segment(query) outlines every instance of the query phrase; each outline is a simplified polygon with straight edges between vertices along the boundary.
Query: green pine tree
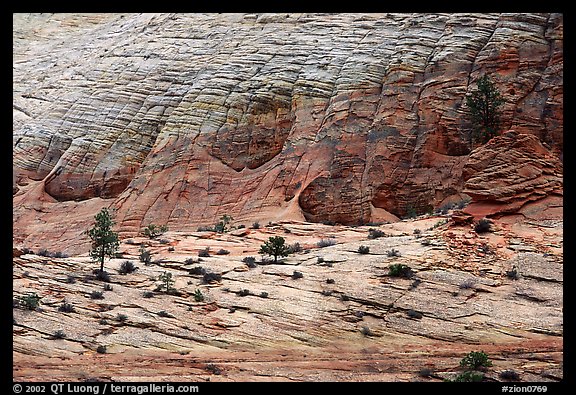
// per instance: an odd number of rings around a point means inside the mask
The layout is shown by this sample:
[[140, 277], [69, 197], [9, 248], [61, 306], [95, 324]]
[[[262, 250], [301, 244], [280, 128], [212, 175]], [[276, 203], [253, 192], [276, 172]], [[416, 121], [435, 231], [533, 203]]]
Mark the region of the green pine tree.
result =
[[259, 251], [260, 254], [265, 254], [269, 255], [274, 256], [274, 263], [277, 263], [277, 258], [280, 256], [288, 256], [289, 252], [289, 247], [285, 243], [285, 239], [279, 235], [274, 237], [269, 237], [268, 241], [265, 242], [261, 247]]
[[468, 116], [472, 124], [471, 140], [475, 141], [479, 141], [484, 144], [499, 133], [500, 129], [500, 113], [499, 108], [505, 101], [494, 84], [487, 75], [484, 75], [477, 80], [477, 85], [478, 89], [465, 99], [468, 111]]
[[109, 212], [107, 208], [103, 208], [95, 217], [95, 224], [87, 233], [92, 241], [91, 249], [89, 254], [92, 259], [100, 262], [100, 272], [104, 273], [104, 260], [106, 256], [112, 258], [119, 248], [119, 241], [118, 234], [111, 229], [114, 224], [111, 213]]

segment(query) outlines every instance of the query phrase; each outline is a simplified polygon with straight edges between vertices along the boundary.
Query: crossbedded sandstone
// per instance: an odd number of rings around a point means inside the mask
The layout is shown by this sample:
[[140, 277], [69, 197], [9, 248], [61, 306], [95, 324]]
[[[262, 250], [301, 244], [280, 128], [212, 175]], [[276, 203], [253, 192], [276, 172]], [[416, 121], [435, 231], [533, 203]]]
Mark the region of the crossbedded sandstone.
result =
[[[14, 88], [13, 173], [16, 211], [25, 210], [26, 202], [45, 192], [44, 212], [65, 203], [74, 207], [91, 198], [112, 199], [95, 205], [113, 205], [122, 231], [131, 235], [150, 222], [166, 223], [173, 228], [189, 229], [214, 221], [225, 213], [247, 221], [283, 218], [356, 224], [424, 212], [461, 193], [465, 186], [462, 172], [472, 148], [467, 139], [468, 124], [464, 116], [465, 95], [475, 88], [475, 79], [486, 72], [493, 78], [507, 101], [503, 109], [503, 128], [534, 135], [551, 146], [556, 156], [563, 150], [563, 20], [560, 14], [93, 14], [14, 15]], [[26, 222], [34, 215], [16, 212], [15, 223], [21, 240], [32, 239], [35, 231]], [[78, 238], [78, 229], [70, 226], [67, 237]], [[51, 221], [45, 217], [35, 217], [37, 221]]]

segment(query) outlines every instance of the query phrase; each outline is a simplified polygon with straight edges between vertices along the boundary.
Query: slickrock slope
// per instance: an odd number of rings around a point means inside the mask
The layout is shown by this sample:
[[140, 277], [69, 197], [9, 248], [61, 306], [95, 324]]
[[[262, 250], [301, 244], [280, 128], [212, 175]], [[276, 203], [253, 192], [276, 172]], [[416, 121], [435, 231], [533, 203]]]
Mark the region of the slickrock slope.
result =
[[13, 172], [15, 244], [87, 252], [86, 238], [81, 235], [101, 206], [114, 206], [122, 235], [133, 236], [149, 222], [166, 224], [173, 230], [195, 230], [199, 224], [211, 224], [224, 213], [246, 222], [284, 219], [353, 224], [391, 220], [439, 206], [447, 199], [459, 199], [465, 189], [478, 196], [487, 196], [462, 175], [470, 155], [463, 103], [480, 75], [489, 73], [506, 100], [503, 110], [503, 129], [536, 136], [551, 148], [545, 155], [557, 158], [563, 150], [563, 17], [558, 14], [211, 14], [14, 15], [14, 91]]
[[[256, 230], [246, 229], [220, 235], [209, 232], [168, 232], [154, 241], [138, 237], [122, 242], [123, 258], [105, 262], [110, 277], [109, 290], [91, 274], [97, 266], [85, 257], [47, 258], [26, 253], [14, 258], [14, 298], [35, 292], [42, 298], [39, 310], [14, 309], [14, 380], [30, 381], [83, 381], [87, 380], [140, 381], [440, 381], [460, 373], [459, 362], [468, 352], [484, 350], [494, 364], [485, 372], [487, 381], [504, 381], [503, 370], [514, 370], [522, 382], [558, 381], [563, 378], [563, 291], [562, 220], [546, 219], [513, 222], [494, 221], [493, 232], [478, 235], [468, 226], [454, 225], [450, 217], [426, 217], [379, 226], [386, 236], [368, 240], [368, 227], [329, 226], [297, 222], [282, 222]], [[275, 234], [285, 237], [290, 244], [298, 242], [304, 249], [276, 263], [262, 264], [257, 252], [262, 241]], [[173, 273], [175, 292], [155, 291], [162, 272]], [[406, 264], [413, 270], [412, 278], [392, 277], [389, 271], [389, 264]], [[147, 244], [155, 262], [146, 266], [137, 259], [140, 242]], [[122, 275], [117, 270], [126, 259], [139, 266], [135, 272]], [[198, 267], [222, 277], [206, 283]], [[337, 244], [319, 249], [317, 244], [321, 240], [333, 240]], [[198, 251], [210, 246], [211, 257], [198, 258]], [[241, 259], [256, 256], [257, 264], [250, 268]], [[369, 254], [358, 254], [359, 245], [369, 246]], [[93, 291], [102, 291], [103, 299], [91, 298]], [[194, 297], [198, 289], [205, 298], [202, 302]], [[227, 255], [216, 255], [221, 248], [231, 252]]]

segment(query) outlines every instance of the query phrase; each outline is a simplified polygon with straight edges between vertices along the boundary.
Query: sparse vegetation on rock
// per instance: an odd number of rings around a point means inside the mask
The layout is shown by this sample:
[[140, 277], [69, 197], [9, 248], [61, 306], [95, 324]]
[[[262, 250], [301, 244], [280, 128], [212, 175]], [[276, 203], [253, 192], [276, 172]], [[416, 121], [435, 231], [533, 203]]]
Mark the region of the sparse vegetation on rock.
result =
[[119, 246], [119, 241], [118, 234], [112, 230], [113, 223], [112, 215], [107, 208], [103, 208], [95, 217], [95, 224], [87, 233], [92, 242], [91, 249], [89, 253], [91, 258], [95, 261], [100, 262], [100, 272], [104, 272], [104, 260], [106, 256], [113, 258], [118, 250]]
[[149, 265], [150, 264], [152, 259], [152, 255], [150, 251], [148, 250], [142, 245], [139, 250], [139, 260], [145, 264], [145, 265]]
[[369, 254], [370, 250], [371, 249], [367, 246], [361, 245], [360, 247], [359, 245], [357, 252], [360, 254]]
[[392, 264], [390, 265], [389, 266], [389, 275], [393, 277], [401, 277], [408, 278], [412, 277], [413, 273], [412, 269], [408, 266], [403, 264]]
[[161, 289], [164, 288], [165, 292], [169, 293], [173, 288], [173, 286], [175, 282], [173, 279], [172, 273], [165, 271], [161, 274], [160, 274], [158, 278], [161, 282], [162, 283], [159, 288]]
[[492, 362], [489, 359], [486, 353], [482, 351], [472, 351], [465, 356], [460, 362], [460, 366], [464, 368], [475, 369], [483, 368], [492, 366]]
[[37, 310], [40, 305], [41, 297], [34, 292], [29, 292], [28, 294], [20, 297], [19, 300], [19, 306], [25, 309], [32, 310]]
[[65, 302], [64, 301], [60, 307], [59, 305], [58, 311], [62, 312], [71, 313], [75, 311], [75, 309], [73, 305], [69, 303]]
[[228, 226], [229, 224], [233, 219], [230, 215], [225, 214], [221, 217], [219, 222], [214, 226], [214, 230], [218, 233], [225, 233], [230, 230]]
[[148, 226], [143, 229], [143, 234], [151, 239], [153, 239], [162, 234], [168, 231], [168, 226], [164, 225], [159, 226], [154, 224], [149, 224]]
[[132, 273], [138, 269], [133, 263], [132, 261], [127, 260], [123, 262], [122, 262], [118, 271], [121, 274], [127, 274]]
[[200, 289], [196, 289], [193, 295], [195, 301], [198, 302], [202, 302], [205, 300], [205, 296], [203, 294]]
[[289, 248], [285, 243], [285, 239], [280, 236], [273, 236], [268, 239], [260, 248], [259, 253], [262, 254], [269, 255], [274, 257], [274, 263], [277, 263], [278, 257], [283, 257], [288, 256], [289, 252]]
[[303, 273], [299, 271], [294, 271], [292, 275], [292, 278], [295, 279], [303, 278]]
[[482, 75], [476, 82], [477, 86], [477, 90], [473, 91], [470, 95], [466, 97], [466, 109], [468, 117], [472, 125], [472, 129], [470, 135], [470, 140], [479, 142], [483, 144], [487, 142], [500, 132], [500, 112], [499, 108], [505, 101], [496, 86], [488, 75]]
[[102, 291], [92, 291], [90, 294], [90, 298], [93, 299], [104, 299], [104, 296]]
[[198, 256], [201, 257], [210, 257], [210, 247], [206, 247], [198, 252]]
[[385, 234], [382, 230], [373, 228], [370, 228], [369, 231], [368, 239], [375, 239], [380, 238], [385, 236]]
[[318, 248], [322, 248], [335, 245], [336, 243], [337, 242], [333, 239], [322, 239], [316, 243]]
[[478, 221], [474, 226], [474, 231], [477, 233], [483, 233], [490, 232], [491, 230], [491, 221], [485, 218], [483, 218]]

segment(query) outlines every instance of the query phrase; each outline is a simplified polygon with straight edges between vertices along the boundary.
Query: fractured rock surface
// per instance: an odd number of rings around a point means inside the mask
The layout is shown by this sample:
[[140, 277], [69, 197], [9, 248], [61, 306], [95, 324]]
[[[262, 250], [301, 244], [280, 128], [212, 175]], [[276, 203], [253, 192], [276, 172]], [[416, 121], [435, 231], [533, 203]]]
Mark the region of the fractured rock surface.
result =
[[[563, 379], [563, 253], [556, 243], [562, 233], [562, 221], [495, 222], [493, 233], [478, 235], [469, 227], [446, 224], [447, 218], [427, 217], [379, 226], [385, 236], [369, 240], [367, 227], [335, 227], [299, 222], [284, 222], [235, 234], [168, 232], [154, 241], [140, 237], [125, 240], [120, 247], [124, 257], [105, 262], [110, 284], [95, 279], [92, 271], [98, 266], [86, 257], [50, 258], [27, 253], [13, 258], [15, 299], [35, 291], [42, 299], [38, 310], [14, 307], [13, 342], [13, 379], [20, 381], [82, 381], [86, 380], [145, 381], [437, 381], [457, 375], [459, 361], [470, 351], [485, 350], [494, 364], [485, 374], [491, 380], [501, 381], [500, 372], [513, 369], [524, 382], [557, 381]], [[277, 262], [264, 263], [256, 251], [264, 240], [273, 235], [283, 235], [289, 244], [299, 242], [303, 250]], [[388, 266], [399, 263], [411, 267], [412, 277], [393, 277]], [[166, 293], [157, 277], [164, 272], [173, 274], [175, 292]], [[153, 253], [153, 264], [145, 265], [137, 259], [141, 242]], [[139, 268], [133, 273], [119, 274], [119, 267], [127, 259]], [[197, 268], [222, 276], [207, 281]], [[257, 264], [250, 268], [242, 260], [248, 256], [256, 257]], [[210, 257], [198, 258], [198, 251], [210, 246]], [[318, 241], [330, 239], [336, 244], [320, 248]], [[357, 253], [361, 244], [370, 248], [368, 254]], [[103, 299], [92, 298], [94, 291], [102, 292]], [[230, 251], [228, 255], [215, 254], [220, 248]], [[72, 306], [62, 311], [64, 302]], [[432, 373], [423, 377], [424, 368]], [[199, 290], [204, 300], [195, 297]]]

